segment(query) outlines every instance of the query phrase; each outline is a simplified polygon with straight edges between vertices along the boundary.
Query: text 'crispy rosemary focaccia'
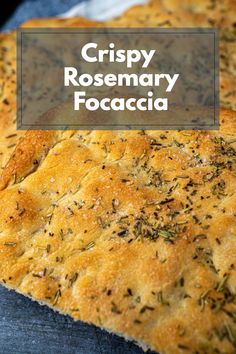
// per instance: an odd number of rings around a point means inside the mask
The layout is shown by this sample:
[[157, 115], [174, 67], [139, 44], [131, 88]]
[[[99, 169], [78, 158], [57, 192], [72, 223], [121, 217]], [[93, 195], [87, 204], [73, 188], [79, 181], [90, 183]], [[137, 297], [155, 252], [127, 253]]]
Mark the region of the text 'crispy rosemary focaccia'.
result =
[[[18, 144], [1, 177], [0, 236], [0, 278], [2, 284], [70, 316], [96, 325], [134, 340], [161, 353], [232, 354], [236, 352], [236, 327], [235, 323], [236, 305], [235, 293], [236, 285], [235, 261], [236, 247], [236, 200], [235, 195], [236, 163], [236, 113], [225, 109], [221, 113], [221, 128], [219, 132], [181, 131], [152, 131], [116, 132], [106, 131], [28, 132]], [[30, 27], [169, 27], [216, 27], [220, 29], [221, 45], [221, 105], [235, 109], [236, 105], [235, 76], [235, 1], [160, 1], [156, 0], [145, 6], [136, 6], [117, 19], [101, 23], [78, 18], [68, 19], [48, 19], [32, 20], [24, 25]], [[5, 165], [19, 139], [25, 133], [15, 130], [16, 99], [15, 92], [15, 34], [0, 36], [0, 72], [1, 78], [0, 115], [0, 166]]]

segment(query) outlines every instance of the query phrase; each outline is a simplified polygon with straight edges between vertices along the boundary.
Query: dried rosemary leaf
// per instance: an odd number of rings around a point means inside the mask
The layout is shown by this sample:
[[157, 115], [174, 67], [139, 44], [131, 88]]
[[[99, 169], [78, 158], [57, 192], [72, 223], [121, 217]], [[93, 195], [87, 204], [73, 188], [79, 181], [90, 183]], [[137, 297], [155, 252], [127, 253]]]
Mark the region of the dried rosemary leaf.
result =
[[82, 251], [86, 251], [94, 247], [95, 246], [95, 242], [93, 241], [90, 242], [85, 246], [80, 249]]
[[16, 242], [12, 242], [8, 241], [3, 243], [5, 244], [3, 245], [9, 246], [16, 247], [17, 243]]

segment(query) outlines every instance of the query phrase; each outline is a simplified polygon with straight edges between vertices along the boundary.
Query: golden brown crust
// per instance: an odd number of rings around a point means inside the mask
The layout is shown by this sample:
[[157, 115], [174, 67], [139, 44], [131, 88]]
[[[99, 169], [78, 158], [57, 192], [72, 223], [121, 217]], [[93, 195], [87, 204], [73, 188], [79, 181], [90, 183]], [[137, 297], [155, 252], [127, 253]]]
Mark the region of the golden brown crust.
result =
[[46, 155], [49, 149], [56, 141], [57, 133], [48, 131], [37, 131], [32, 135], [30, 131], [25, 134], [24, 139], [21, 140], [16, 147], [15, 150], [3, 171], [2, 180], [1, 178], [2, 183], [7, 184], [9, 179], [13, 178], [15, 184], [22, 179], [22, 178], [31, 173], [36, 169], [40, 163], [41, 159]]
[[[236, 306], [235, 291], [236, 287], [235, 256], [236, 249], [235, 196], [236, 162], [236, 113], [228, 110], [221, 110], [221, 128], [219, 132], [177, 131], [116, 132], [106, 131], [28, 132], [17, 146], [1, 177], [0, 232], [0, 279], [3, 284], [73, 317], [124, 335], [165, 354], [193, 353], [206, 354], [234, 354], [236, 349], [236, 331], [235, 320]], [[184, 26], [215, 26], [225, 29], [221, 36], [221, 99], [223, 106], [236, 108], [235, 85], [235, 37], [232, 31], [234, 2], [188, 1], [168, 1], [162, 0], [128, 10], [124, 16], [105, 24], [81, 19], [42, 19], [27, 21], [26, 26], [41, 27], [151, 26], [173, 27]], [[5, 162], [8, 156], [7, 143], [7, 135], [14, 134], [14, 125], [8, 123], [15, 118], [15, 85], [14, 81], [15, 53], [14, 33], [0, 38], [2, 48], [8, 48], [0, 59], [0, 70], [4, 85], [4, 99], [12, 101], [8, 111], [1, 102], [0, 141]], [[13, 64], [8, 65], [9, 55]]]
[[[16, 145], [19, 140], [25, 133], [26, 131], [16, 130], [16, 36], [15, 32], [5, 34], [0, 34], [0, 170], [4, 167], [13, 152]], [[56, 26], [62, 26], [70, 27], [79, 26], [94, 27], [98, 26], [97, 22], [91, 21], [81, 18], [77, 18], [75, 19], [54, 19], [43, 19], [35, 20], [31, 23], [29, 20], [29, 24], [40, 27], [47, 26], [45, 27]], [[24, 25], [28, 28], [27, 21]]]
[[27, 21], [22, 24], [22, 27], [27, 28], [31, 28], [44, 27], [46, 28], [57, 27], [61, 28], [66, 27], [66, 28], [71, 27], [82, 27], [80, 28], [87, 27], [85, 28], [92, 27], [98, 27], [102, 26], [102, 22], [100, 25], [100, 22], [91, 20], [81, 17], [75, 17], [73, 18], [40, 18], [31, 19]]
[[[106, 131], [28, 132], [26, 137], [19, 145], [4, 171], [3, 180], [7, 179], [8, 186], [1, 192], [0, 221], [0, 272], [2, 281], [5, 285], [31, 297], [75, 318], [100, 326], [134, 339], [164, 353], [235, 353], [235, 286], [236, 282], [235, 261], [236, 244], [234, 240], [236, 229], [235, 219], [236, 141], [236, 113], [224, 110], [221, 114], [221, 131], [150, 131], [116, 132]], [[15, 179], [13, 175], [20, 176], [21, 180]], [[41, 162], [34, 165], [35, 158]], [[17, 154], [23, 152], [24, 158]]]
[[0, 34], [0, 79], [1, 77], [0, 86], [0, 168], [3, 168], [10, 157], [19, 139], [25, 133], [22, 131], [16, 131], [16, 88], [15, 90], [16, 82], [16, 64], [15, 33], [9, 34]]

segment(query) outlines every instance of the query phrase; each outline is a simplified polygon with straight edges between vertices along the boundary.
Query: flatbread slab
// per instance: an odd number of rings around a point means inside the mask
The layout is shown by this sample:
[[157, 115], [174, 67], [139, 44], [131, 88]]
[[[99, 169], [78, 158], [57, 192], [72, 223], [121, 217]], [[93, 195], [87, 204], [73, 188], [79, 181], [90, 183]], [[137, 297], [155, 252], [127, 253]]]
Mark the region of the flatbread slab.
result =
[[1, 180], [0, 231], [0, 279], [4, 285], [30, 297], [78, 320], [86, 321], [134, 340], [161, 353], [235, 353], [235, 291], [236, 279], [235, 264], [236, 244], [235, 240], [236, 228], [235, 217], [236, 199], [235, 192], [236, 170], [236, 112], [223, 110], [221, 114], [221, 128], [220, 132], [196, 131], [117, 131], [79, 131], [53, 132], [31, 131], [21, 140], [3, 172]]
[[[235, 270], [236, 238], [236, 201], [235, 190], [236, 168], [236, 112], [225, 109], [221, 111], [221, 131], [117, 131], [53, 131], [15, 132], [15, 33], [0, 36], [0, 73], [1, 77], [0, 130], [0, 165], [5, 166], [0, 182], [0, 280], [3, 285], [78, 320], [88, 322], [134, 340], [143, 346], [165, 354], [191, 353], [198, 354], [233, 354], [236, 350], [236, 274]], [[201, 1], [197, 2], [189, 1], [156, 1], [144, 6], [135, 7], [116, 20], [100, 23], [79, 18], [69, 19], [48, 19], [32, 20], [26, 23], [26, 27], [130, 27], [148, 27], [215, 26], [221, 28], [221, 106], [236, 109], [235, 79], [235, 36], [234, 1]]]

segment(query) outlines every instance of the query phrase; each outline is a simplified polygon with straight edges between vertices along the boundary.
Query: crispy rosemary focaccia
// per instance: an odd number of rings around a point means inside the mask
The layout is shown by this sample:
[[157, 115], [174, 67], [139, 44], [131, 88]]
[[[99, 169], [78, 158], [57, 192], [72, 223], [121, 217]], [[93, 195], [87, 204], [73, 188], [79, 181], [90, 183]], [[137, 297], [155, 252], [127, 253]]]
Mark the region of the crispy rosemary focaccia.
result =
[[0, 235], [0, 279], [4, 285], [72, 317], [77, 320], [86, 321], [134, 340], [161, 353], [221, 353], [234, 354], [236, 349], [235, 324], [236, 302], [235, 292], [236, 284], [235, 258], [236, 250], [236, 197], [235, 193], [236, 171], [236, 112], [223, 110], [221, 114], [221, 131], [65, 131], [31, 131], [21, 140], [6, 167], [1, 178]]
[[[114, 132], [109, 131], [65, 132], [28, 132], [18, 144], [1, 177], [0, 236], [0, 278], [2, 284], [72, 317], [85, 321], [135, 340], [141, 345], [163, 353], [233, 354], [236, 350], [236, 331], [235, 320], [236, 306], [235, 291], [236, 287], [235, 258], [236, 246], [235, 199], [236, 159], [236, 112], [223, 110], [221, 114], [221, 128], [219, 132], [178, 131]], [[30, 27], [136, 27], [215, 26], [221, 29], [221, 101], [223, 106], [236, 109], [235, 76], [235, 26], [233, 16], [234, 1], [215, 2], [201, 1], [197, 4], [192, 1], [175, 2], [153, 1], [148, 5], [134, 7], [116, 20], [100, 23], [79, 18], [71, 19], [49, 19], [31, 20], [24, 25]], [[0, 153], [1, 165], [5, 165], [19, 136], [24, 133], [15, 130], [15, 34], [1, 36], [0, 73], [1, 77], [0, 130]]]
[[[0, 34], [0, 168], [3, 168], [10, 157], [18, 141], [25, 133], [24, 131], [16, 130], [16, 33], [14, 32], [4, 34]], [[96, 27], [98, 22], [90, 21], [83, 18], [70, 19], [65, 20], [61, 19], [45, 19], [40, 19], [37, 26], [42, 27], [44, 26], [49, 27], [54, 25], [59, 26], [74, 27], [76, 22], [76, 27]]]
[[19, 139], [24, 133], [23, 131], [17, 131], [16, 128], [16, 54], [15, 33], [9, 34], [0, 34], [0, 79], [1, 77], [0, 86], [0, 168], [2, 169], [10, 157]]

